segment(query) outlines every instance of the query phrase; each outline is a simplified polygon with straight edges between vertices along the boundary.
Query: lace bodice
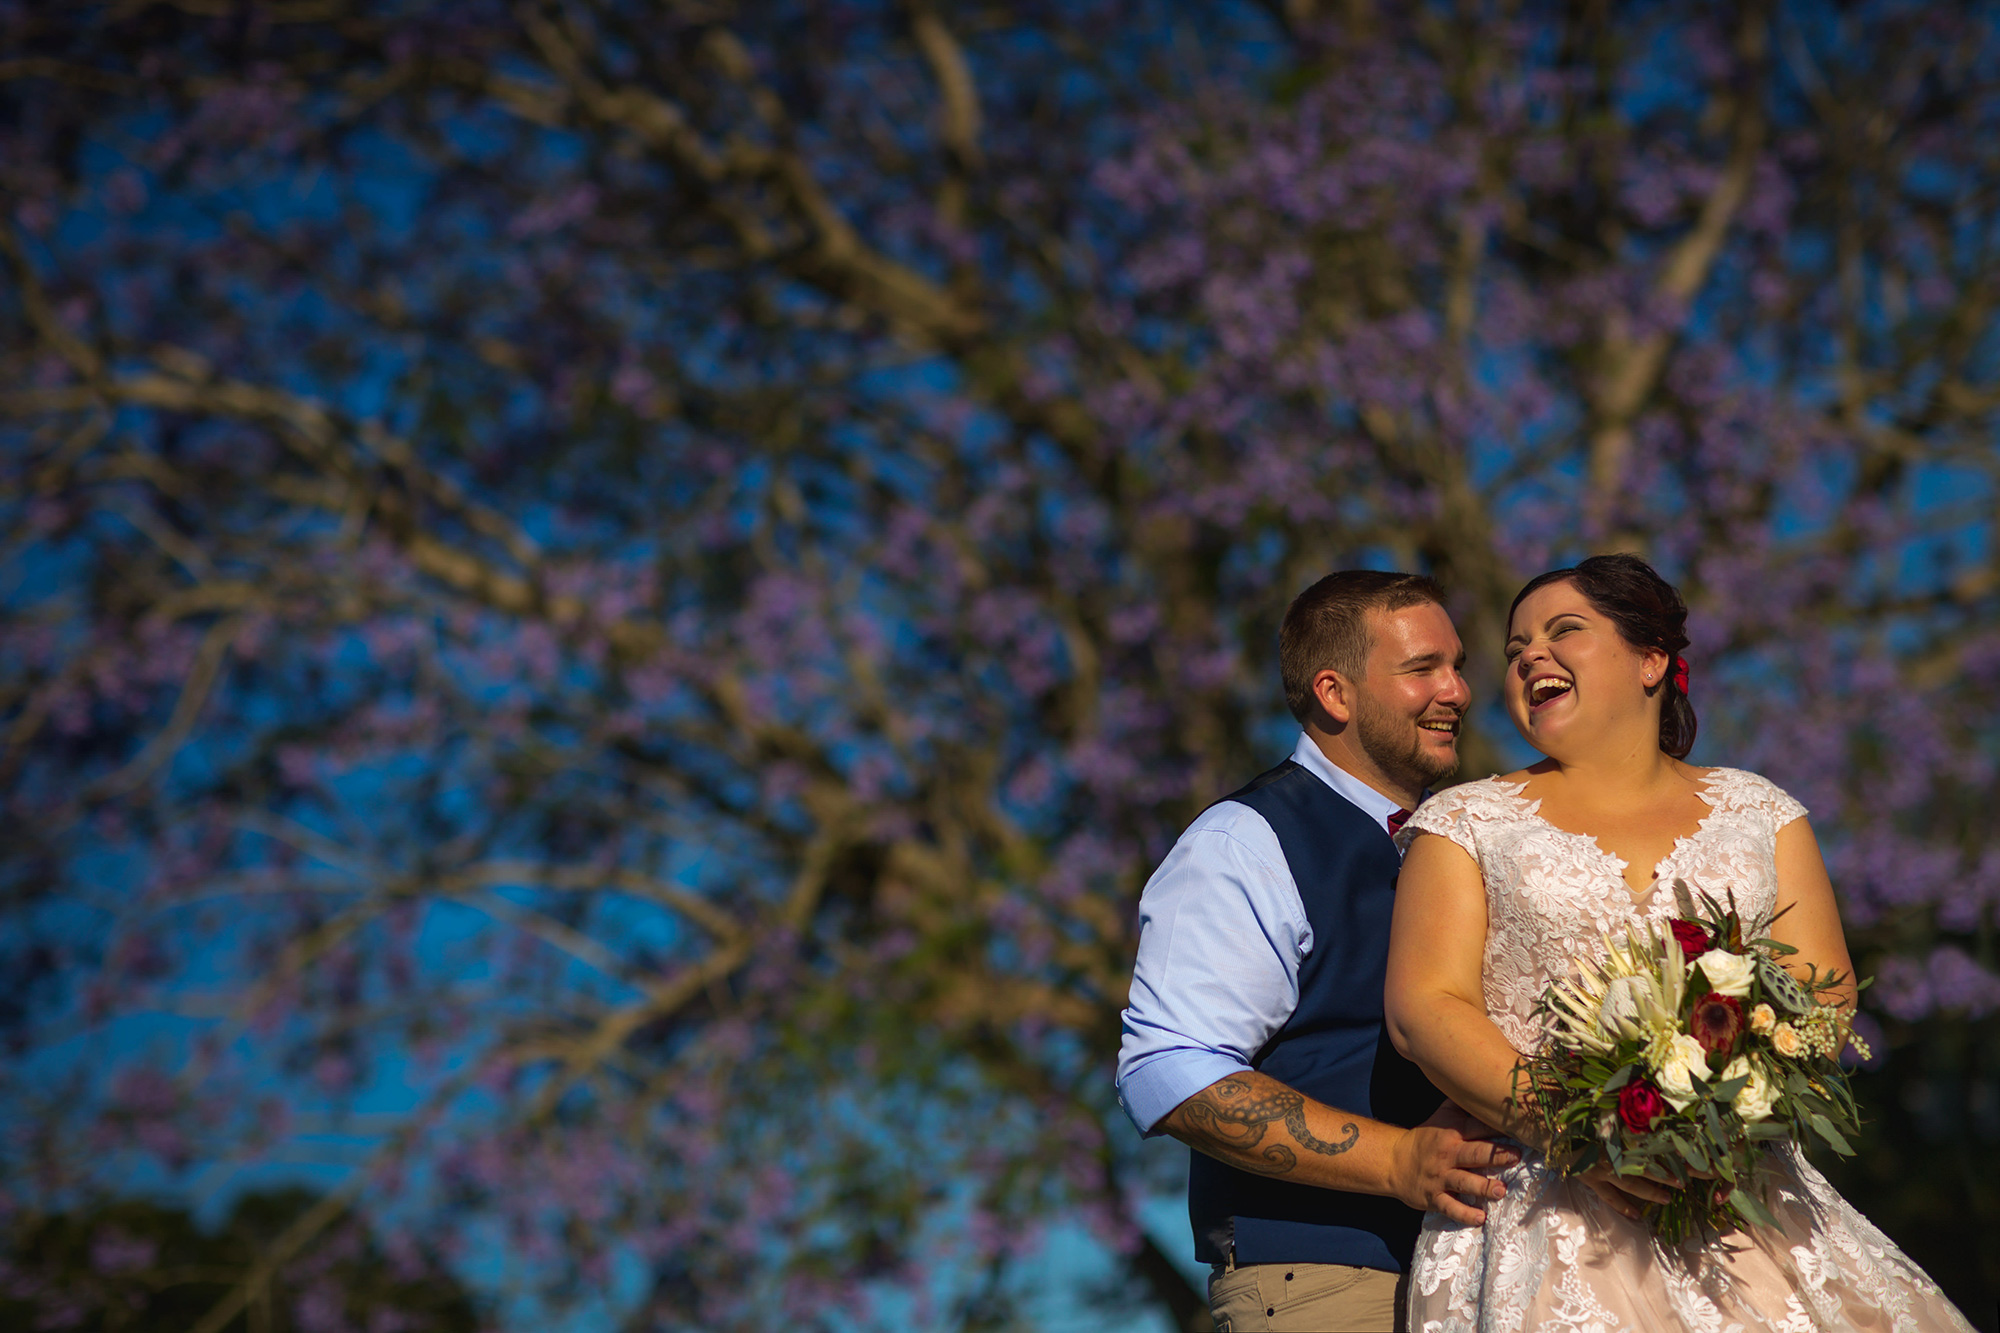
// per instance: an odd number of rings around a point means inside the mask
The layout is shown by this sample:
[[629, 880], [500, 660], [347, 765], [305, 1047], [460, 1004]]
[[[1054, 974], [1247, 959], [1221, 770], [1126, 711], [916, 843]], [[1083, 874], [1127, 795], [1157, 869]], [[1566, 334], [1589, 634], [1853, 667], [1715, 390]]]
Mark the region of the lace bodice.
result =
[[1710, 809], [1693, 834], [1680, 838], [1660, 865], [1648, 896], [1635, 898], [1623, 877], [1627, 864], [1588, 836], [1559, 829], [1540, 816], [1540, 802], [1523, 797], [1524, 784], [1489, 778], [1448, 788], [1423, 803], [1398, 836], [1405, 847], [1420, 831], [1447, 837], [1467, 851], [1480, 866], [1486, 891], [1489, 930], [1482, 962], [1487, 1013], [1517, 1051], [1533, 1052], [1546, 1038], [1533, 1011], [1552, 980], [1567, 978], [1574, 959], [1602, 960], [1605, 936], [1621, 935], [1635, 920], [1668, 918], [1676, 912], [1671, 886], [1676, 877], [1720, 900], [1731, 892], [1745, 912], [1767, 911], [1775, 905], [1775, 834], [1806, 811], [1802, 805], [1766, 779], [1743, 770], [1718, 768], [1710, 770], [1699, 793]]
[[[1666, 1249], [1642, 1223], [1615, 1212], [1581, 1181], [1562, 1178], [1533, 1150], [1500, 1174], [1508, 1192], [1489, 1206], [1484, 1227], [1464, 1227], [1429, 1213], [1412, 1262], [1407, 1324], [1419, 1333], [1806, 1333], [1855, 1327], [1894, 1333], [1971, 1333], [1971, 1326], [1921, 1270], [1840, 1196], [1794, 1146], [1775, 1148], [1762, 1193], [1778, 1224], [1735, 1234], [1727, 1244]], [[1777, 832], [1806, 811], [1767, 779], [1718, 767], [1701, 784], [1709, 812], [1663, 859], [1648, 894], [1635, 898], [1622, 875], [1627, 866], [1588, 836], [1564, 831], [1545, 821], [1520, 784], [1488, 779], [1451, 788], [1423, 803], [1398, 836], [1404, 845], [1424, 831], [1449, 838], [1474, 857], [1483, 875], [1488, 913], [1482, 980], [1487, 1013], [1517, 1050], [1535, 1051], [1546, 1036], [1533, 1012], [1551, 980], [1569, 975], [1579, 959], [1602, 960], [1606, 936], [1675, 914], [1674, 879], [1755, 912], [1771, 909], [1776, 899], [1775, 845]]]

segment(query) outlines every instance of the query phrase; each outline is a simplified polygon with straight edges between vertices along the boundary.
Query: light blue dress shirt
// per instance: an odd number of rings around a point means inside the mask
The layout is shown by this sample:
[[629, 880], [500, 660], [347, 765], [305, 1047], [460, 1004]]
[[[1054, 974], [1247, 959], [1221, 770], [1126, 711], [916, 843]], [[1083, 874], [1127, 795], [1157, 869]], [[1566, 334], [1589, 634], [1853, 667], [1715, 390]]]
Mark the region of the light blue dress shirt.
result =
[[[1201, 814], [1182, 835], [1144, 888], [1139, 909], [1139, 945], [1116, 1071], [1120, 1102], [1142, 1134], [1152, 1135], [1156, 1124], [1185, 1099], [1229, 1075], [1249, 1069], [1249, 1061], [1290, 1018], [1298, 1002], [1298, 967], [1314, 946], [1310, 924], [1277, 836], [1263, 816], [1238, 802], [1222, 801]], [[1399, 805], [1333, 764], [1303, 732], [1290, 758], [1384, 826]]]

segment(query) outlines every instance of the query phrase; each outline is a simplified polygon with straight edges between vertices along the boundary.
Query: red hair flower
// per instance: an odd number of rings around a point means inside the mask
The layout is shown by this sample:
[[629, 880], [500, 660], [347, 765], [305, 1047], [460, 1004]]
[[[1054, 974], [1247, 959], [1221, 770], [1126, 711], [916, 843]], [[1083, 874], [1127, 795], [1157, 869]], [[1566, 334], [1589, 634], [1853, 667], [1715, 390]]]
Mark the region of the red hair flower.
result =
[[1673, 660], [1673, 678], [1676, 689], [1683, 695], [1687, 695], [1689, 682], [1688, 665], [1684, 657], [1676, 655]]

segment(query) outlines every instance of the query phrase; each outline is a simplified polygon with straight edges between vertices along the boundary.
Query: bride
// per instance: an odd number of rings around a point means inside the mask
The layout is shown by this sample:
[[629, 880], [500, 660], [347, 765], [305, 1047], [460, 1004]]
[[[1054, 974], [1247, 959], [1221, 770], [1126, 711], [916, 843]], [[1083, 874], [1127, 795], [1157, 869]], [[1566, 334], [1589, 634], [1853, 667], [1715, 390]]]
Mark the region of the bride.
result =
[[1767, 779], [1739, 770], [1685, 764], [1696, 730], [1684, 672], [1685, 608], [1678, 593], [1638, 557], [1614, 554], [1541, 576], [1524, 587], [1509, 614], [1504, 702], [1517, 728], [1547, 758], [1520, 773], [1453, 786], [1425, 802], [1408, 822], [1386, 981], [1387, 1024], [1395, 1044], [1460, 1106], [1530, 1146], [1480, 1228], [1428, 1214], [1409, 1278], [1412, 1333], [1668, 1330], [1708, 1333], [1853, 1329], [1897, 1333], [1971, 1328], [1934, 1283], [1788, 1144], [1778, 1151], [1766, 1194], [1779, 1228], [1748, 1228], [1711, 1243], [1668, 1247], [1656, 1241], [1640, 1209], [1667, 1196], [1668, 1185], [1594, 1171], [1566, 1181], [1535, 1150], [1533, 1119], [1509, 1103], [1517, 1059], [1543, 1039], [1533, 1010], [1551, 980], [1570, 977], [1574, 959], [1602, 959], [1605, 935], [1675, 915], [1674, 879], [1721, 898], [1731, 890], [1746, 914], [1789, 905], [1771, 934], [1797, 948], [1796, 962], [1852, 973], [1828, 877], [1803, 807]]

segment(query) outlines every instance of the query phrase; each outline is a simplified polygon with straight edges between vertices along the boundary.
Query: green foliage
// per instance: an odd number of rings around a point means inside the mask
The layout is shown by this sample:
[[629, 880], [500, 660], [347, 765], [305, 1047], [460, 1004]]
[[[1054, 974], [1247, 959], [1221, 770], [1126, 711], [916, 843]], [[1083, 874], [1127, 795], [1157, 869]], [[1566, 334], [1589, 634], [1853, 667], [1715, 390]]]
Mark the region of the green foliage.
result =
[[[1576, 985], [1552, 987], [1541, 1007], [1554, 1021], [1552, 1042], [1518, 1066], [1532, 1089], [1551, 1159], [1573, 1176], [1607, 1159], [1618, 1174], [1674, 1183], [1673, 1199], [1649, 1208], [1650, 1221], [1667, 1243], [1714, 1236], [1736, 1224], [1773, 1225], [1766, 1189], [1771, 1152], [1780, 1142], [1819, 1143], [1846, 1157], [1860, 1117], [1838, 1056], [1851, 1039], [1838, 1008], [1817, 998], [1843, 985], [1840, 972], [1795, 979], [1777, 962], [1782, 947], [1764, 938], [1774, 921], [1768, 914], [1746, 921], [1731, 894], [1727, 903], [1674, 882], [1681, 918], [1666, 932], [1637, 927]], [[1743, 996], [1720, 996], [1696, 958], [1746, 953], [1754, 962]], [[1706, 1050], [1701, 1067], [1686, 1071], [1690, 1095], [1676, 1096], [1667, 1078], [1681, 1054], [1668, 1045], [1692, 1037]], [[1612, 1011], [1610, 989], [1619, 982], [1640, 987], [1630, 1014]], [[1774, 1085], [1761, 1108], [1745, 1111], [1738, 1098], [1760, 1079]], [[1704, 1034], [1700, 1013], [1713, 995], [1712, 1009], [1735, 1026]], [[1774, 999], [1798, 1025], [1777, 1017]], [[1778, 1035], [1796, 1045], [1781, 1050]]]

